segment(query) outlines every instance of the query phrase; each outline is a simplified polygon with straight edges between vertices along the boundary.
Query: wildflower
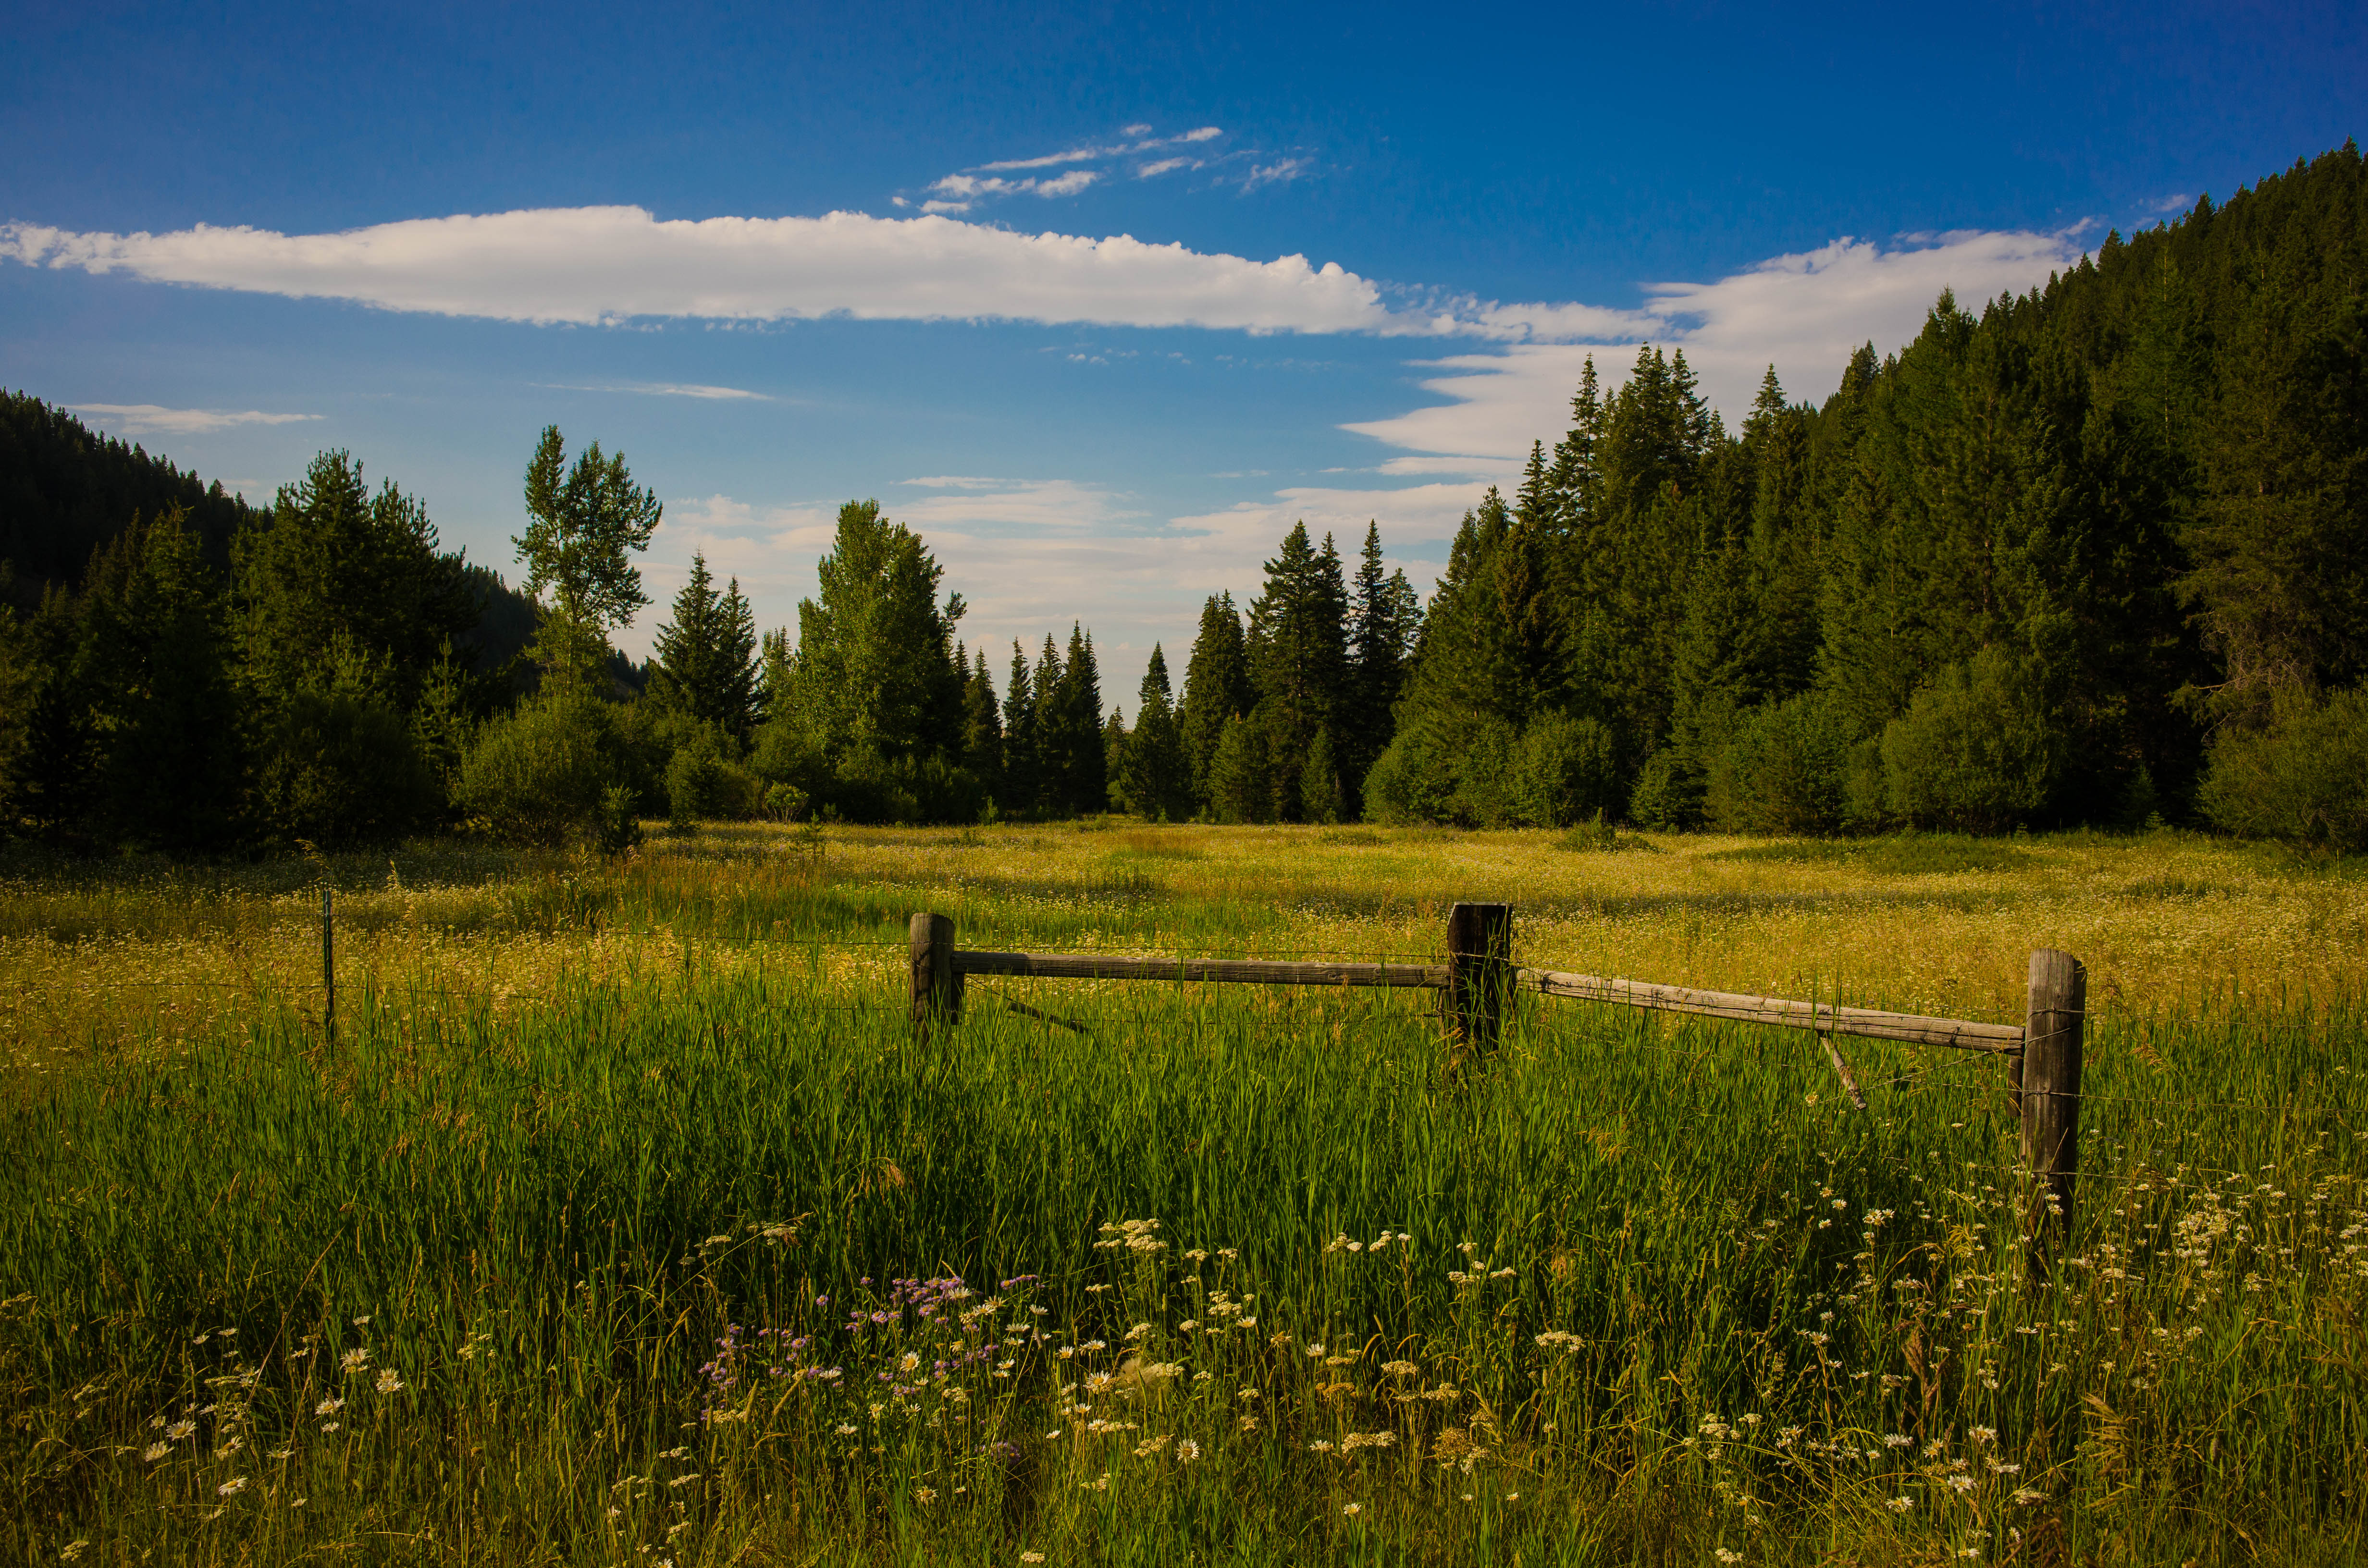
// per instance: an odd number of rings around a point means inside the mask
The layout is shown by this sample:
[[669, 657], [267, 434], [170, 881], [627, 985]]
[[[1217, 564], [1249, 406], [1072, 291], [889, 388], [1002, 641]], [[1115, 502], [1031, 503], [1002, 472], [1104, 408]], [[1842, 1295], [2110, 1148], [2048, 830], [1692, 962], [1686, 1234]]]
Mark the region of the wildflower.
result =
[[1714, 1549], [1713, 1554], [1716, 1560], [1723, 1563], [1735, 1563], [1743, 1561], [1742, 1554], [1723, 1547]]
[[324, 1423], [319, 1429], [324, 1433], [330, 1433], [339, 1430], [341, 1424], [337, 1422], [332, 1421]]
[[1882, 1440], [1886, 1447], [1896, 1449], [1912, 1446], [1914, 1439], [1903, 1434], [1887, 1434]]
[[1516, 1503], [1520, 1499], [1518, 1492], [1506, 1494], [1504, 1500], [1507, 1504]]
[[1044, 1554], [1040, 1551], [1023, 1551], [1019, 1556], [1019, 1562], [1025, 1564], [1040, 1563], [1044, 1561]]
[[183, 1419], [174, 1423], [165, 1429], [165, 1437], [175, 1441], [185, 1439], [192, 1435], [195, 1429], [194, 1422], [188, 1419]]
[[2042, 1501], [2045, 1494], [2043, 1491], [2028, 1487], [2018, 1488], [2013, 1494], [2013, 1499], [2018, 1505], [2029, 1506]]
[[292, 1448], [284, 1447], [280, 1449], [269, 1451], [268, 1457], [274, 1460], [284, 1460], [292, 1456]]
[[1987, 1426], [1973, 1426], [1968, 1433], [1976, 1443], [1987, 1443], [1995, 1441], [1997, 1434], [1995, 1429]]
[[244, 1491], [246, 1486], [248, 1478], [245, 1476], [236, 1476], [216, 1487], [217, 1494], [222, 1496], [233, 1495]]
[[852, 1424], [841, 1422], [835, 1429], [836, 1434], [842, 1437], [854, 1435], [858, 1429]]
[[341, 1358], [341, 1369], [348, 1374], [360, 1370], [369, 1360], [371, 1353], [366, 1346], [347, 1351]]
[[402, 1391], [406, 1386], [400, 1379], [394, 1371], [390, 1369], [381, 1371], [377, 1379], [375, 1386], [378, 1392], [384, 1394]]
[[352, 1325], [358, 1328], [367, 1326], [371, 1321], [371, 1315], [366, 1314], [355, 1317], [351, 1321]]
[[151, 1445], [143, 1451], [143, 1458], [150, 1463], [165, 1457], [170, 1451], [169, 1445], [160, 1441]]
[[1362, 1513], [1362, 1506], [1355, 1501], [1344, 1505], [1342, 1511], [1344, 1517], [1353, 1517]]
[[1201, 1451], [1196, 1440], [1186, 1438], [1178, 1441], [1177, 1445], [1177, 1454], [1180, 1462], [1190, 1463], [1197, 1460]]
[[1904, 1495], [1890, 1500], [1885, 1506], [1896, 1514], [1904, 1515], [1913, 1508], [1913, 1500]]
[[927, 1487], [916, 1488], [913, 1494], [916, 1501], [926, 1506], [934, 1503], [937, 1494], [934, 1489]]

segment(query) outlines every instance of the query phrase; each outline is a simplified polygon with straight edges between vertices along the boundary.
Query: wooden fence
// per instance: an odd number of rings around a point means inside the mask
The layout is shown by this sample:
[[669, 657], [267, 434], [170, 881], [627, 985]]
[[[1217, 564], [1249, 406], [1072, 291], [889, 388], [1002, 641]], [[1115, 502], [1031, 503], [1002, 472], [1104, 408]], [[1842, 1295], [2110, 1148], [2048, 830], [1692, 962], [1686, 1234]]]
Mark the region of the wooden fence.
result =
[[2023, 1026], [1926, 1017], [1530, 968], [1513, 962], [1510, 904], [1458, 903], [1449, 912], [1444, 964], [1167, 959], [957, 949], [953, 921], [944, 915], [916, 914], [910, 923], [910, 1012], [916, 1024], [959, 1018], [968, 975], [1052, 979], [1243, 983], [1429, 990], [1442, 993], [1442, 1013], [1464, 1060], [1482, 1056], [1495, 1045], [1507, 1005], [1515, 992], [1808, 1030], [1816, 1035], [1855, 1106], [1867, 1105], [1834, 1037], [1852, 1036], [1992, 1053], [2006, 1059], [2010, 1100], [2020, 1118], [2021, 1163], [2034, 1176], [2032, 1233], [2036, 1243], [2062, 1234], [2069, 1221], [2078, 1158], [2086, 971], [2072, 955], [2050, 949], [2032, 954]]

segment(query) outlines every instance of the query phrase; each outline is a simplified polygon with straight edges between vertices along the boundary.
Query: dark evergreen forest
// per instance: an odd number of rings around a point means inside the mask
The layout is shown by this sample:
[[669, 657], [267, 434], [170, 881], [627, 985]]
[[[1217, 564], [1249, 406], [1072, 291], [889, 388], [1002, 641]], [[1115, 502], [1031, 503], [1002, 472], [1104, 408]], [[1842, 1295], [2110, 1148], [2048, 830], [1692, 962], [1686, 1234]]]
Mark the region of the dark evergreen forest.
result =
[[1887, 358], [1862, 347], [1822, 405], [1791, 401], [1771, 372], [1735, 432], [1704, 402], [1682, 354], [1645, 348], [1609, 392], [1589, 363], [1559, 437], [1540, 431], [1517, 493], [1479, 498], [1426, 606], [1369, 528], [1354, 556], [1294, 527], [1249, 604], [1210, 597], [1178, 683], [1160, 647], [1138, 692], [1106, 707], [1091, 631], [1079, 622], [993, 670], [960, 640], [964, 607], [924, 541], [868, 502], [849, 502], [796, 628], [760, 634], [735, 581], [718, 587], [700, 559], [639, 667], [609, 642], [647, 605], [634, 565], [661, 516], [619, 455], [546, 432], [527, 470], [518, 585], [443, 549], [421, 504], [338, 450], [261, 509], [22, 393], [0, 398], [0, 832], [75, 846], [205, 853], [358, 843], [455, 827], [533, 841], [625, 844], [644, 816], [956, 821], [1128, 811], [1169, 820], [1559, 826], [1588, 819], [1776, 834], [2193, 823], [2349, 848], [2368, 846], [2368, 183], [2351, 144], [2129, 239], [2117, 234], [2041, 290], [1972, 306], [1943, 294], [1915, 341]]

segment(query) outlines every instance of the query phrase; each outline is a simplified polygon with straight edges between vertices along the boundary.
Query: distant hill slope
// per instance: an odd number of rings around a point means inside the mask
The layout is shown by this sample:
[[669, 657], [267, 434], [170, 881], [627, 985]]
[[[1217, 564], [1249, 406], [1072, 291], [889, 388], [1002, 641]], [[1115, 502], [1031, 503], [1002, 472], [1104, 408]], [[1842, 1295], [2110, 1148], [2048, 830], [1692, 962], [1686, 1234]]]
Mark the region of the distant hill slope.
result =
[[77, 583], [96, 550], [128, 527], [134, 515], [153, 516], [178, 503], [217, 566], [227, 567], [231, 535], [263, 515], [239, 496], [134, 445], [94, 432], [73, 415], [24, 392], [0, 392], [0, 559], [12, 563], [17, 580], [15, 597], [38, 598], [43, 585]]
[[[77, 587], [96, 551], [130, 526], [134, 516], [152, 517], [177, 503], [218, 569], [228, 569], [231, 538], [240, 528], [263, 524], [268, 512], [164, 458], [91, 429], [70, 413], [27, 393], [0, 391], [0, 557], [15, 573], [8, 598], [29, 608], [51, 584]], [[477, 650], [477, 668], [487, 672], [502, 669], [523, 650], [535, 627], [536, 608], [490, 567], [471, 563], [465, 574], [481, 607], [482, 619], [464, 640]]]

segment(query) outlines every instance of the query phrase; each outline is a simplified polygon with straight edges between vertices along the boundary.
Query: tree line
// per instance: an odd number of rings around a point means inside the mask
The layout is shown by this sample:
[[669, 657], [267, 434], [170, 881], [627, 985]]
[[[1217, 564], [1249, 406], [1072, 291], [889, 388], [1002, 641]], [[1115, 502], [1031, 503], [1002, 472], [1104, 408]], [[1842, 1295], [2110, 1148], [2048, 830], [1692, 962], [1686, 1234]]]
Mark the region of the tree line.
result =
[[2351, 144], [2129, 240], [2117, 234], [2044, 288], [1968, 310], [1943, 293], [1914, 342], [1887, 358], [1861, 347], [1822, 406], [1788, 402], [1771, 369], [1737, 433], [1704, 403], [1682, 356], [1641, 349], [1623, 385], [1605, 394], [1588, 362], [1561, 439], [1535, 446], [1515, 496], [1491, 492], [1464, 520], [1429, 611], [1394, 739], [1366, 783], [1369, 812], [1399, 819], [1548, 823], [1599, 812], [1653, 826], [1770, 832], [2118, 824], [2203, 818], [2237, 830], [2368, 845], [2368, 178]]
[[2129, 239], [2117, 235], [2044, 288], [1967, 310], [1943, 293], [1914, 342], [1885, 358], [1861, 347], [1822, 405], [1789, 400], [1771, 371], [1736, 432], [1706, 403], [1682, 354], [1645, 347], [1612, 391], [1587, 362], [1563, 435], [1536, 444], [1513, 496], [1491, 489], [1463, 518], [1428, 605], [1367, 528], [1356, 564], [1294, 525], [1247, 605], [1209, 597], [1178, 683], [1157, 645], [1129, 718], [1105, 697], [1088, 627], [991, 659], [960, 636], [965, 608], [924, 540], [869, 501], [848, 502], [794, 628], [759, 634], [746, 598], [696, 558], [643, 666], [610, 642], [648, 603], [636, 565], [663, 514], [618, 455], [544, 431], [524, 474], [519, 587], [442, 548], [420, 502], [334, 451], [258, 509], [23, 395], [0, 403], [0, 825], [71, 843], [205, 852], [274, 843], [346, 844], [461, 824], [531, 841], [629, 842], [643, 816], [955, 821], [1130, 811], [1156, 820], [1560, 825], [1597, 815], [1661, 828], [1793, 833], [2192, 821], [2356, 847], [2368, 832], [2368, 178], [2351, 144]]

